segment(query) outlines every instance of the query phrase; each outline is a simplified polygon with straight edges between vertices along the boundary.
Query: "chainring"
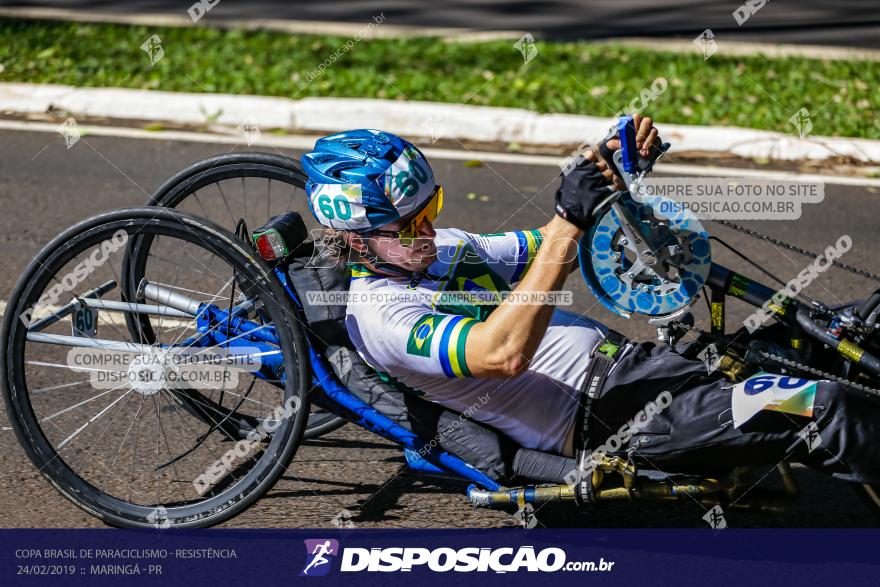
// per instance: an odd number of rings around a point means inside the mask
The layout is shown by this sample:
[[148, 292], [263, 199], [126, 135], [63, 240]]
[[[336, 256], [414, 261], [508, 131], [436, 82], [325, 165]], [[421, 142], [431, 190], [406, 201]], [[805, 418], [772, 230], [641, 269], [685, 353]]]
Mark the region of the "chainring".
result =
[[[650, 267], [638, 260], [631, 244], [627, 242], [616, 211], [610, 208], [582, 238], [579, 245], [579, 258], [582, 275], [591, 291], [601, 303], [615, 313], [628, 318], [635, 312], [654, 317], [672, 315], [691, 304], [707, 280], [711, 265], [711, 248], [707, 234], [699, 220], [673, 200], [653, 195], [639, 195], [640, 202], [634, 201], [627, 193], [618, 200], [627, 209], [637, 224], [643, 237], [652, 244], [655, 264]], [[663, 212], [655, 215], [655, 209]]]

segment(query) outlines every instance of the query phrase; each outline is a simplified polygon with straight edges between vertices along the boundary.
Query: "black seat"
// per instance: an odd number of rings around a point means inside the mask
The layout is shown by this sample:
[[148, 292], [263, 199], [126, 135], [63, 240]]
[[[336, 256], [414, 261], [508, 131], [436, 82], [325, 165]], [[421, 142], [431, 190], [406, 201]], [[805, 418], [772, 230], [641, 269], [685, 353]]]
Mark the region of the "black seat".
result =
[[308, 264], [316, 248], [308, 242], [299, 247], [289, 266], [289, 273], [292, 284], [301, 302], [313, 343], [319, 346], [339, 379], [354, 395], [398, 424], [414, 432], [427, 441], [436, 440], [440, 447], [464, 460], [495, 480], [504, 480], [512, 476], [512, 459], [518, 447], [513, 441], [493, 429], [406, 391], [372, 369], [360, 356], [349, 339], [345, 325], [345, 307], [341, 305], [308, 304], [307, 291], [347, 292], [349, 281], [348, 271], [341, 267], [315, 267]]

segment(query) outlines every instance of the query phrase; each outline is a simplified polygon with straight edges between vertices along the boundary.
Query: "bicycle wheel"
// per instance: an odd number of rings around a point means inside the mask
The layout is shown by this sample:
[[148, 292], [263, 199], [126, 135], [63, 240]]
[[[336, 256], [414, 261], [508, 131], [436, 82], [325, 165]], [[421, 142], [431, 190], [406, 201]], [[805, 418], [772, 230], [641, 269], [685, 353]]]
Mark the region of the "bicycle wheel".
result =
[[[24, 272], [9, 301], [3, 323], [4, 350], [0, 370], [7, 411], [18, 438], [34, 465], [65, 497], [110, 525], [132, 527], [202, 527], [217, 524], [243, 511], [273, 485], [295, 455], [305, 426], [309, 369], [305, 338], [284, 291], [268, 267], [230, 233], [213, 223], [169, 210], [136, 208], [99, 215], [70, 228], [46, 246]], [[160, 261], [147, 266], [143, 284], [151, 303], [133, 306], [118, 287], [127, 255], [127, 243], [149, 237]], [[121, 315], [131, 313], [157, 316], [151, 345], [131, 336]], [[225, 360], [254, 359], [245, 369], [230, 366]]]
[[[271, 217], [289, 211], [298, 211], [314, 236], [322, 228], [314, 219], [306, 204], [305, 185], [307, 178], [296, 160], [280, 154], [255, 153], [230, 153], [209, 158], [189, 166], [166, 181], [150, 198], [148, 205], [162, 206], [177, 209], [209, 219], [231, 231], [235, 230], [242, 219], [251, 230], [258, 227]], [[337, 429], [348, 422], [344, 419], [317, 407], [313, 407], [304, 435], [305, 440], [314, 439]], [[151, 330], [148, 318], [144, 317], [139, 328], [148, 335]]]
[[853, 488], [859, 497], [867, 506], [878, 521], [880, 521], [880, 484], [853, 484]]

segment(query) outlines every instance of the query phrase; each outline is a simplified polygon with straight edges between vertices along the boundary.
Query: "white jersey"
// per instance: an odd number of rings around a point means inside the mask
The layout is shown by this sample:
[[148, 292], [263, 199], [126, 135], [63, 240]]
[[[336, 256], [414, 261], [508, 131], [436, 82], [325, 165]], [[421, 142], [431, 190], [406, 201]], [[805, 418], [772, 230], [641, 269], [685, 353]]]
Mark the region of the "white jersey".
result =
[[463, 303], [440, 294], [447, 292], [481, 292], [506, 291], [525, 274], [542, 241], [538, 230], [477, 235], [454, 229], [438, 229], [435, 240], [439, 258], [427, 269], [427, 277], [417, 281], [402, 277], [381, 277], [360, 266], [353, 266], [346, 320], [347, 331], [361, 356], [376, 370], [434, 402], [498, 429], [524, 447], [560, 453], [573, 422], [591, 352], [607, 333], [607, 327], [584, 317], [557, 309], [527, 371], [508, 379], [471, 377], [463, 352], [468, 334], [475, 323], [485, 320], [495, 305]]

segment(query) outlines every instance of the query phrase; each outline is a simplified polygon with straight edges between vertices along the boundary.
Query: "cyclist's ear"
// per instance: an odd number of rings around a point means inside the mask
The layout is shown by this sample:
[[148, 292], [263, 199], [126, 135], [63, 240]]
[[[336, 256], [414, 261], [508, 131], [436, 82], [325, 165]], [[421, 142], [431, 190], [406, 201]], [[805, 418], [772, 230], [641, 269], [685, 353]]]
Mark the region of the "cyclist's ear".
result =
[[343, 237], [348, 245], [352, 250], [362, 254], [367, 252], [368, 250], [367, 244], [364, 238], [354, 232], [343, 232]]

